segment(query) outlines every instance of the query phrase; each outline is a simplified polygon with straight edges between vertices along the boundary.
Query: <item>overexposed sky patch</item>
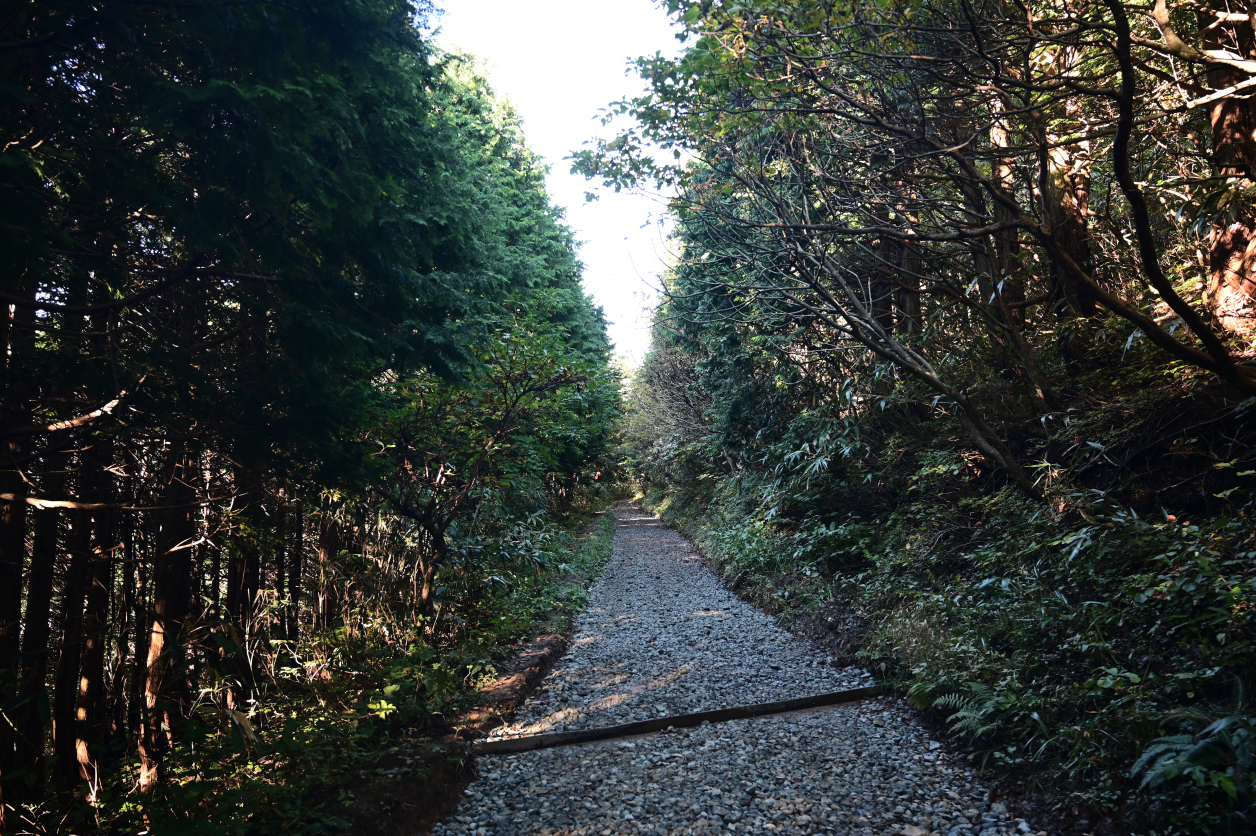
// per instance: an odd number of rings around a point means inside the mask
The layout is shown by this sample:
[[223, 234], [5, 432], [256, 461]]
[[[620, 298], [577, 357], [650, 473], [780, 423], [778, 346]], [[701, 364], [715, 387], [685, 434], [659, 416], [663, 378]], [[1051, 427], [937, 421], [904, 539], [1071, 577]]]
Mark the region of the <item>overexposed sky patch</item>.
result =
[[495, 90], [509, 100], [520, 114], [528, 142], [552, 167], [547, 183], [553, 201], [564, 208], [581, 244], [585, 288], [605, 310], [618, 355], [633, 367], [640, 363], [648, 343], [648, 311], [657, 303], [653, 288], [666, 261], [666, 239], [658, 223], [665, 210], [661, 202], [646, 195], [599, 191], [600, 200], [586, 204], [584, 194], [595, 186], [569, 170], [571, 163], [562, 159], [595, 135], [611, 135], [597, 120], [599, 111], [613, 101], [641, 92], [644, 86], [635, 73], [626, 73], [628, 59], [657, 52], [673, 56], [681, 48], [665, 12], [649, 0], [443, 0], [444, 12], [436, 19], [441, 46], [459, 48], [482, 59]]

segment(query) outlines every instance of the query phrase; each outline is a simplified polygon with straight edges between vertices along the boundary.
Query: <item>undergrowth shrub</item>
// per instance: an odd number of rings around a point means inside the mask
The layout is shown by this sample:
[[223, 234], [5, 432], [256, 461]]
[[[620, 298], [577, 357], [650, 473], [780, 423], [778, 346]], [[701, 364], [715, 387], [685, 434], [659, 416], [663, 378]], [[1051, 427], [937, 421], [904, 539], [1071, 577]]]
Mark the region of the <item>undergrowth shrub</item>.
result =
[[[109, 832], [149, 831], [169, 836], [212, 834], [322, 834], [358, 832], [363, 826], [359, 795], [370, 780], [401, 779], [394, 793], [413, 793], [449, 753], [432, 743], [431, 736], [481, 701], [475, 687], [496, 677], [496, 666], [514, 644], [554, 619], [564, 620], [587, 603], [587, 586], [611, 555], [614, 515], [606, 512], [590, 522], [585, 533], [559, 528], [541, 517], [517, 521], [498, 536], [462, 545], [462, 558], [441, 571], [439, 598], [446, 612], [414, 623], [407, 633], [369, 632], [350, 637], [343, 628], [311, 643], [287, 647], [289, 663], [281, 667], [264, 700], [227, 713], [206, 701], [168, 756], [169, 779], [151, 796], [128, 795], [126, 788], [136, 780], [136, 768], [126, 768], [102, 793], [97, 816]], [[570, 516], [573, 526], [588, 520], [592, 509]]]
[[[1256, 666], [1256, 540], [1245, 512], [1194, 524], [1163, 513], [1146, 519], [1094, 490], [1059, 497], [1055, 511], [1008, 491], [947, 506], [936, 503], [937, 489], [877, 520], [838, 511], [792, 520], [745, 507], [746, 493], [687, 516], [665, 506], [663, 517], [690, 533], [732, 584], [789, 619], [799, 620], [836, 599], [853, 600], [871, 627], [858, 658], [876, 676], [943, 721], [980, 766], [1021, 770], [1066, 801], [1172, 832], [1242, 832], [1250, 811], [1251, 719], [1234, 705]], [[939, 472], [962, 478], [963, 462], [937, 455], [918, 470], [912, 486], [921, 486]], [[981, 532], [956, 546], [954, 532], [962, 528]]]

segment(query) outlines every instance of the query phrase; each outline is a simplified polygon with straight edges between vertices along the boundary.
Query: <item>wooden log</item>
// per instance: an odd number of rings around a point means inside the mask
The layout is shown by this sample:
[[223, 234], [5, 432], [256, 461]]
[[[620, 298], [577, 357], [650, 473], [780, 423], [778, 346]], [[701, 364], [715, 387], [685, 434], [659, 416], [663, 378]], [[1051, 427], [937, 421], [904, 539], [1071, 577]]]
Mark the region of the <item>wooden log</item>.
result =
[[883, 693], [879, 686], [863, 688], [822, 694], [788, 700], [743, 706], [654, 719], [607, 727], [477, 742], [471, 745], [470, 754], [477, 755], [515, 753], [576, 744], [620, 738], [677, 728], [691, 728], [706, 724], [778, 714], [875, 698]]

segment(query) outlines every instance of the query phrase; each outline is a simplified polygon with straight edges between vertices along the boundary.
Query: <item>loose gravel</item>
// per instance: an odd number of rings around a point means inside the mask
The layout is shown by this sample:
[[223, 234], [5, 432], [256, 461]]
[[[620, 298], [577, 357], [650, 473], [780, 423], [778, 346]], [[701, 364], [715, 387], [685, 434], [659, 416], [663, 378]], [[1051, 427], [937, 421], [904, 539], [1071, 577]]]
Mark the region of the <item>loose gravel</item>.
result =
[[[529, 834], [548, 836], [739, 833], [999, 836], [1035, 833], [1029, 822], [1012, 818], [1003, 804], [988, 802], [989, 792], [969, 769], [954, 762], [911, 715], [889, 699], [855, 705], [731, 722], [621, 740], [479, 759], [479, 774], [455, 815], [434, 827], [435, 836]], [[874, 684], [866, 671], [834, 667], [827, 658], [727, 591], [681, 537], [641, 510], [619, 507], [613, 555], [579, 622], [569, 651], [510, 725], [494, 731], [497, 738], [614, 725], [648, 718], [799, 697]]]

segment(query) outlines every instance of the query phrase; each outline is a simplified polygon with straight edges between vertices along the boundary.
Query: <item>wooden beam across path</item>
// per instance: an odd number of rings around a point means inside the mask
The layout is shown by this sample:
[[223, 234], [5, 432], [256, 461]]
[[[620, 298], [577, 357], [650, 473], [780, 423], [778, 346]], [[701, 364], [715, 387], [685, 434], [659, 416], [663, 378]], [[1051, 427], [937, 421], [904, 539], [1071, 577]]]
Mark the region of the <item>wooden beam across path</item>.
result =
[[879, 685], [786, 700], [660, 718], [607, 727], [474, 742], [470, 748], [470, 753], [475, 755], [515, 753], [633, 736], [675, 728], [691, 728], [705, 724], [779, 714], [813, 708], [837, 705], [874, 698], [883, 694]]

